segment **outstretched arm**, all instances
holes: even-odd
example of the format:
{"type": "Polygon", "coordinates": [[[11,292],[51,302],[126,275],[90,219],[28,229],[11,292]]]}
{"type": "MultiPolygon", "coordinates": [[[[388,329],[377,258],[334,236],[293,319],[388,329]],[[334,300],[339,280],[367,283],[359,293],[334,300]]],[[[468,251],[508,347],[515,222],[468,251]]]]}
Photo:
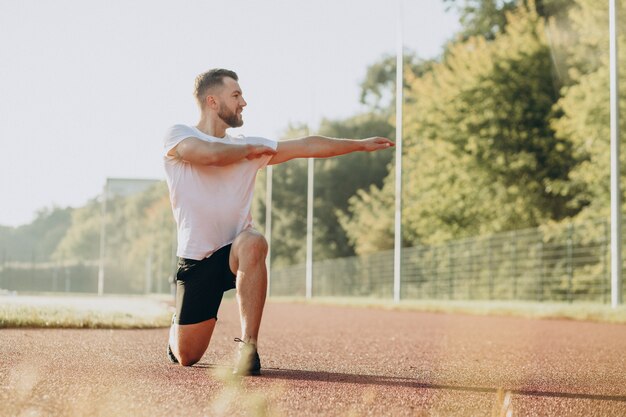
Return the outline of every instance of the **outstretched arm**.
{"type": "Polygon", "coordinates": [[[374,137],[360,140],[344,139],[338,139],[321,136],[310,136],[302,138],[278,142],[276,153],[269,162],[270,165],[277,164],[296,158],[326,158],[350,153],[358,151],[365,151],[369,152],[389,148],[395,144],[387,138],[379,137],[374,137]]]}
{"type": "Polygon", "coordinates": [[[190,137],[183,140],[167,154],[174,156],[193,164],[223,166],[231,164],[244,159],[253,159],[258,158],[264,155],[275,155],[276,151],[266,146],[249,144],[245,145],[227,144],[216,142],[208,142],[194,137],[190,137]]]}

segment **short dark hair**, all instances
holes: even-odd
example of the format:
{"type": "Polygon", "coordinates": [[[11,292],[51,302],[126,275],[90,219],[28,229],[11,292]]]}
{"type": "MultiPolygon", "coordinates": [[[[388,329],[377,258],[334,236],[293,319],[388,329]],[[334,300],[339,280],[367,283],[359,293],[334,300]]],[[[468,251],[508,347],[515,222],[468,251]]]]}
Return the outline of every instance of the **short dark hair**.
{"type": "Polygon", "coordinates": [[[208,90],[215,87],[224,85],[223,78],[228,77],[238,81],[238,75],[233,71],[220,68],[216,68],[208,71],[197,76],[195,80],[195,84],[194,95],[201,106],[207,94],[208,90]]]}

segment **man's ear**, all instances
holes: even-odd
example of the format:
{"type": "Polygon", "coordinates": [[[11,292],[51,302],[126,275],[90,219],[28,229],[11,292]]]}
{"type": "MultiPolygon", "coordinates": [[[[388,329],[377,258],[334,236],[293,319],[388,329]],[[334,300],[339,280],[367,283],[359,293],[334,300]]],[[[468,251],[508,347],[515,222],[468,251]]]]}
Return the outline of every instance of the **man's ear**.
{"type": "Polygon", "coordinates": [[[209,108],[215,110],[219,107],[217,102],[215,96],[211,95],[207,95],[205,99],[205,105],[209,108]]]}

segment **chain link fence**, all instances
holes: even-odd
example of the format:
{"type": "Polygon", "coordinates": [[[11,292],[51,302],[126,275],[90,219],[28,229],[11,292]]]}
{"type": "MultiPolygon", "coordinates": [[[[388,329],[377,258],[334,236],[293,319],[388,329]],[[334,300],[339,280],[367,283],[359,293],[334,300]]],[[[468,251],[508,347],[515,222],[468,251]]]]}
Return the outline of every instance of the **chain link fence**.
{"type": "MultiPolygon", "coordinates": [[[[402,249],[401,298],[405,299],[557,301],[566,302],[583,301],[605,303],[610,302],[610,229],[608,220],[598,220],[580,224],[556,225],[451,241],[440,245],[411,247],[402,249]]],[[[313,296],[371,297],[385,299],[393,299],[393,250],[368,255],[318,261],[313,263],[313,296]]],[[[10,262],[3,259],[0,263],[0,289],[23,292],[97,292],[98,261],[50,262],[10,262]]],[[[107,263],[106,293],[119,293],[170,292],[176,261],[165,262],[173,266],[165,268],[153,268],[153,264],[162,264],[162,260],[146,260],[144,277],[128,277],[130,270],[122,264],[107,263]]],[[[306,292],[306,268],[303,264],[271,269],[270,295],[304,297],[306,292]]]]}
{"type": "MultiPolygon", "coordinates": [[[[0,266],[0,290],[4,290],[20,292],[47,292],[98,293],[98,280],[99,260],[89,261],[53,262],[26,263],[22,262],[6,262],[0,266]]],[[[153,274],[146,273],[145,277],[139,277],[143,282],[138,285],[136,280],[132,280],[128,272],[123,265],[107,265],[106,292],[112,294],[137,294],[153,292],[170,292],[169,283],[161,278],[153,279],[153,274]]]]}
{"type": "MultiPolygon", "coordinates": [[[[401,282],[401,295],[402,299],[492,300],[562,301],[567,302],[582,301],[606,303],[610,301],[610,232],[608,220],[600,220],[581,224],[572,224],[515,231],[453,241],[441,245],[411,247],[402,249],[401,282]]],[[[385,298],[392,298],[393,286],[393,250],[366,255],[313,262],[313,296],[351,296],[385,298]]],[[[277,296],[287,295],[304,296],[306,270],[304,265],[271,270],[270,294],[277,296]]]]}

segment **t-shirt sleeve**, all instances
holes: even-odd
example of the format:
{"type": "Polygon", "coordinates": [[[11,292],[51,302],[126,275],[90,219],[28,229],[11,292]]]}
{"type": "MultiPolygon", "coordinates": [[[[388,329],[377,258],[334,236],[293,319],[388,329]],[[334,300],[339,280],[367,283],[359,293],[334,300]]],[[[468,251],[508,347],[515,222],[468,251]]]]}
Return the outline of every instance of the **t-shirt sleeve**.
{"type": "Polygon", "coordinates": [[[183,140],[187,138],[196,136],[195,132],[189,126],[177,124],[178,125],[171,126],[167,131],[164,138],[164,156],[167,158],[174,158],[168,155],[168,153],[183,140]]]}
{"type": "MultiPolygon", "coordinates": [[[[273,140],[261,137],[246,137],[245,139],[246,143],[264,145],[276,150],[279,142],[273,140]]],[[[264,168],[268,164],[272,157],[271,155],[267,155],[260,158],[253,160],[258,163],[258,169],[264,168]]]]}

